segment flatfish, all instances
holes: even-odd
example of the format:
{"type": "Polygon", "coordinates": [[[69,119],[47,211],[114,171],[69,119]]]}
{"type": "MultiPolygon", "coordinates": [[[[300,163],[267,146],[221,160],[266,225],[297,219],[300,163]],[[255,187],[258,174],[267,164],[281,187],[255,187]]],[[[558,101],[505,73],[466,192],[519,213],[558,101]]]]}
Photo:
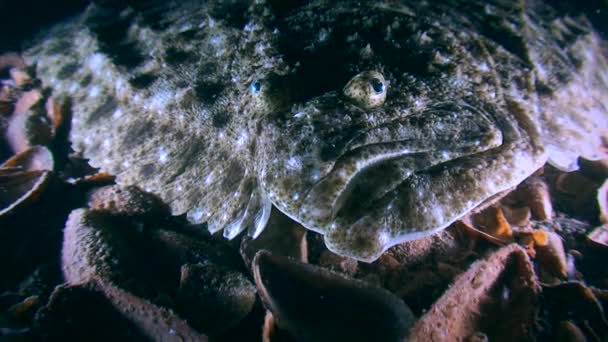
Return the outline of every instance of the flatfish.
{"type": "Polygon", "coordinates": [[[83,14],[54,27],[24,51],[28,63],[35,64],[37,75],[54,95],[72,98],[72,147],[90,160],[90,164],[117,176],[117,183],[136,185],[161,197],[176,215],[186,214],[192,223],[206,223],[211,233],[220,232],[230,240],[246,230],[254,237],[262,232],[273,206],[308,229],[322,234],[330,251],[364,261],[374,261],[390,246],[438,232],[492,196],[514,187],[547,162],[565,170],[575,170],[577,158],[600,159],[608,130],[608,71],[606,43],[584,14],[538,1],[474,1],[454,0],[428,1],[233,1],[103,2],[90,5],[83,14]]]}

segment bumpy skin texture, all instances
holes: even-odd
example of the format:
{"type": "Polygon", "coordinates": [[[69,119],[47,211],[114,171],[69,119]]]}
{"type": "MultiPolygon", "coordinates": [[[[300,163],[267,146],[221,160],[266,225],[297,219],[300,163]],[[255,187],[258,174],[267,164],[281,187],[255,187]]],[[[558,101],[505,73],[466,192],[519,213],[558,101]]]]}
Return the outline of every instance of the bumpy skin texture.
{"type": "Polygon", "coordinates": [[[175,3],[153,4],[137,2],[125,8],[92,7],[81,17],[54,29],[42,42],[27,51],[29,61],[37,64],[38,76],[57,93],[73,97],[72,147],[84,154],[92,164],[117,175],[119,183],[136,184],[163,197],[175,214],[187,213],[192,223],[207,222],[210,230],[232,238],[247,227],[252,235],[261,233],[273,205],[309,229],[323,234],[328,248],[340,254],[371,262],[393,244],[431,234],[447,226],[489,197],[514,186],[548,161],[564,169],[574,169],[578,155],[597,160],[608,123],[608,68],[604,43],[583,15],[568,15],[538,1],[382,1],[349,2],[301,1],[175,3]]]}

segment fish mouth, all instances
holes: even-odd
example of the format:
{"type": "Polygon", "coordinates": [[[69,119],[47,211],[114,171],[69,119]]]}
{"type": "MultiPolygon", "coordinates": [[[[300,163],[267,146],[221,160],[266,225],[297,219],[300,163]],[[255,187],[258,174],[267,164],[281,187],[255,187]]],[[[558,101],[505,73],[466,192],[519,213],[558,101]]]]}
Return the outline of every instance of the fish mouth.
{"type": "Polygon", "coordinates": [[[332,224],[338,216],[356,217],[363,214],[367,206],[387,195],[413,174],[449,162],[453,162],[460,158],[498,147],[504,142],[501,131],[488,114],[469,106],[460,106],[449,110],[437,108],[396,120],[367,130],[350,141],[343,154],[339,156],[330,171],[313,185],[303,199],[298,215],[304,225],[313,230],[323,233],[332,229],[332,224]]]}

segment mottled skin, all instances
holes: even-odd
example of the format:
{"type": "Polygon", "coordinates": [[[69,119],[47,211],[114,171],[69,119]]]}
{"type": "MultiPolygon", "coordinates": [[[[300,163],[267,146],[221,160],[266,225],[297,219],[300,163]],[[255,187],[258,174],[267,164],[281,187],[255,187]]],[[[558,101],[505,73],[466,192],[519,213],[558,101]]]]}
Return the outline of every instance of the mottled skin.
{"type": "Polygon", "coordinates": [[[43,42],[27,51],[30,62],[37,63],[38,76],[57,93],[74,98],[73,146],[98,167],[117,175],[119,183],[138,185],[161,196],[176,214],[187,213],[192,223],[207,222],[211,232],[222,230],[229,239],[247,227],[254,236],[264,228],[272,204],[307,228],[323,234],[329,250],[369,262],[394,244],[431,234],[443,228],[495,194],[515,186],[548,161],[564,169],[574,169],[578,155],[597,160],[608,123],[608,68],[604,43],[583,16],[568,16],[538,1],[443,1],[279,2],[210,2],[203,4],[134,5],[121,10],[93,7],[82,17],[53,30],[43,42]]]}

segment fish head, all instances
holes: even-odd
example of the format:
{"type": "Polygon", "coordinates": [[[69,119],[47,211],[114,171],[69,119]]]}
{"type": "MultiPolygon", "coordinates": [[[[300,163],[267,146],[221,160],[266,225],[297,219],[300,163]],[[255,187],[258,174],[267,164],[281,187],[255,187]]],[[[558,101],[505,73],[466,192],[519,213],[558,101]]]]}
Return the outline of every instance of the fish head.
{"type": "MultiPolygon", "coordinates": [[[[337,11],[322,17],[328,22],[311,22],[302,17],[292,17],[280,29],[290,40],[279,43],[280,50],[290,68],[283,83],[290,95],[289,107],[267,113],[260,122],[256,157],[260,188],[277,208],[310,230],[323,234],[327,245],[333,252],[371,262],[392,245],[424,236],[443,228],[479,202],[488,193],[466,195],[476,187],[464,182],[455,194],[443,193],[451,171],[472,163],[470,157],[500,146],[503,140],[502,131],[492,114],[468,98],[470,89],[454,81],[458,69],[453,62],[438,64],[436,54],[457,57],[449,33],[408,15],[371,7],[366,10],[337,11]],[[424,39],[436,39],[433,48],[426,46],[424,39]],[[390,35],[385,39],[372,39],[383,34],[390,35]],[[421,38],[421,32],[434,37],[421,38]]],[[[311,8],[313,12],[332,12],[328,9],[311,8]]]]}

